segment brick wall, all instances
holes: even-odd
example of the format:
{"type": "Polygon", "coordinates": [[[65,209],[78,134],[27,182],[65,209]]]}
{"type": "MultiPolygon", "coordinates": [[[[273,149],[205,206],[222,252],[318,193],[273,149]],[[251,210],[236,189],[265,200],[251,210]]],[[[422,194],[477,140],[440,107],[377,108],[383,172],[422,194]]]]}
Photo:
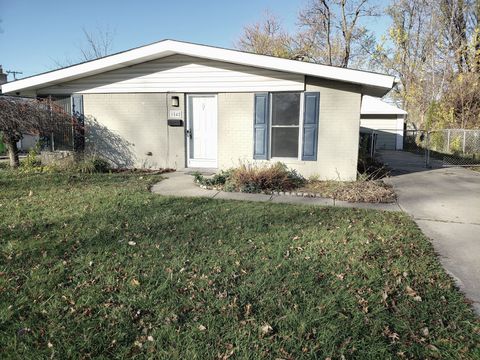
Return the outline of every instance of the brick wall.
{"type": "MultiPolygon", "coordinates": [[[[155,93],[146,94],[84,94],[84,110],[86,117],[86,152],[93,154],[98,153],[120,167],[159,168],[170,167],[183,168],[185,163],[183,142],[184,136],[183,127],[179,128],[167,127],[167,94],[155,93]]],[[[183,109],[183,95],[180,95],[180,108],[183,109]]]]}
{"type": "MultiPolygon", "coordinates": [[[[84,94],[85,112],[87,119],[87,151],[98,152],[120,166],[159,168],[164,167],[185,168],[185,142],[184,127],[167,127],[167,111],[170,106],[166,98],[175,94],[144,93],[142,94],[84,94]]],[[[282,160],[290,167],[296,169],[305,176],[315,175],[322,179],[343,180],[355,180],[358,151],[361,93],[360,87],[326,80],[306,78],[306,91],[320,91],[320,109],[318,151],[317,161],[303,161],[295,159],[286,159],[282,160]]],[[[253,127],[254,93],[218,93],[218,167],[224,169],[238,165],[240,161],[253,162],[253,127]]],[[[180,108],[185,112],[183,94],[178,94],[180,98],[180,108]]]]}
{"type": "MultiPolygon", "coordinates": [[[[322,179],[337,180],[355,180],[357,168],[361,95],[360,87],[321,79],[307,79],[306,91],[320,91],[320,110],[318,148],[317,161],[303,161],[296,159],[281,159],[289,167],[297,170],[305,176],[317,176],[322,179]]],[[[254,93],[225,93],[218,95],[219,112],[218,116],[219,148],[219,168],[227,168],[237,165],[240,161],[253,162],[253,129],[254,93]]]]}
{"type": "Polygon", "coordinates": [[[253,161],[253,125],[254,97],[254,93],[219,93],[218,98],[218,162],[219,168],[227,168],[238,165],[240,161],[253,161]]]}

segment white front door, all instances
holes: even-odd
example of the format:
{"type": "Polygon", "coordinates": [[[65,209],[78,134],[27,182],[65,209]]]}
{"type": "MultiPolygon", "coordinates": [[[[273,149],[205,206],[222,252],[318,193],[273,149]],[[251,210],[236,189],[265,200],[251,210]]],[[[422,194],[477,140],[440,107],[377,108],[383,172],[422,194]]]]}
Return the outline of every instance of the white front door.
{"type": "Polygon", "coordinates": [[[188,95],[187,134],[188,167],[194,167],[217,168],[217,95],[188,95]]]}

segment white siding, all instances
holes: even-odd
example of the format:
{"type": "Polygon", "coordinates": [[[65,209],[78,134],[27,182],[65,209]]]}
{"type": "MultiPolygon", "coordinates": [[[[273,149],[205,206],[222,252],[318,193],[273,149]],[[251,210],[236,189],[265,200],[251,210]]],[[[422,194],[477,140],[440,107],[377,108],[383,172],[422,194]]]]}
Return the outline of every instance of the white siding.
{"type": "Polygon", "coordinates": [[[173,55],[162,59],[155,60],[56,85],[37,90],[39,94],[100,93],[182,92],[241,92],[264,91],[281,91],[304,90],[304,75],[287,73],[197,58],[181,55],[173,55]]]}

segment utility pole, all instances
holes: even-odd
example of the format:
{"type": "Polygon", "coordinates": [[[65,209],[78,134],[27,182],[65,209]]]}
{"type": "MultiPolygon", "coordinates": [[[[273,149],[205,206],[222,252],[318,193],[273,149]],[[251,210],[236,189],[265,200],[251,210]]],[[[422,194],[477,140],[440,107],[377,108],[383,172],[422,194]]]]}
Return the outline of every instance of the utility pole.
{"type": "Polygon", "coordinates": [[[23,74],[23,72],[17,71],[7,70],[6,73],[8,74],[12,74],[14,78],[14,80],[18,80],[17,79],[16,75],[19,74],[23,74]]]}

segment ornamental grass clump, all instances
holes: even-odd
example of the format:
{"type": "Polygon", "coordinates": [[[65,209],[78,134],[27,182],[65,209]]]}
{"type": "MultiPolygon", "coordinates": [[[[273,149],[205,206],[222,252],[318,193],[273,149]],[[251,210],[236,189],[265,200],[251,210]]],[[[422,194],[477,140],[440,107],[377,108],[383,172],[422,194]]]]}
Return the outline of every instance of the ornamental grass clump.
{"type": "Polygon", "coordinates": [[[290,169],[283,163],[278,162],[273,164],[241,164],[239,167],[224,171],[211,177],[206,177],[198,173],[194,173],[195,182],[207,188],[220,188],[225,191],[234,192],[258,193],[262,192],[283,191],[289,191],[304,186],[306,182],[305,178],[299,174],[294,170],[290,169]]]}
{"type": "Polygon", "coordinates": [[[233,169],[229,178],[225,185],[226,190],[231,190],[252,193],[276,191],[289,191],[303,186],[306,182],[305,178],[299,174],[295,170],[289,169],[284,163],[279,162],[266,165],[250,164],[242,164],[237,168],[233,169]]]}

